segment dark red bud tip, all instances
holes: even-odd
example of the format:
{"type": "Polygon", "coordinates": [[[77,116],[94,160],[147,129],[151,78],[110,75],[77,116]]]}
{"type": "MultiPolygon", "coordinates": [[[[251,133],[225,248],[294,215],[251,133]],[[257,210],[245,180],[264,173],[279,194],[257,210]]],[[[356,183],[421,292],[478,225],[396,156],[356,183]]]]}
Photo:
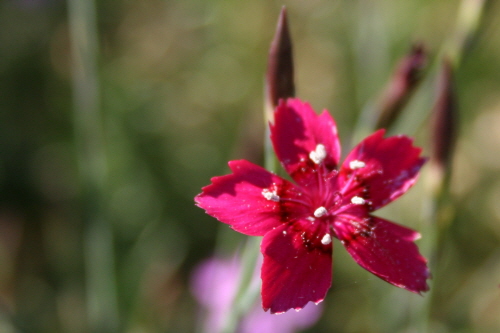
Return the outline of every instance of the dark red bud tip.
{"type": "Polygon", "coordinates": [[[427,63],[427,55],[424,47],[422,43],[417,43],[413,45],[412,49],[409,54],[400,62],[398,69],[401,73],[402,78],[408,86],[413,86],[417,84],[420,80],[422,76],[423,71],[427,63]]]}
{"type": "Polygon", "coordinates": [[[433,148],[432,155],[434,162],[445,170],[447,169],[451,158],[456,138],[457,104],[453,80],[453,68],[450,59],[444,59],[438,80],[437,93],[437,98],[433,108],[433,140],[432,144],[433,148]]]}
{"type": "Polygon", "coordinates": [[[276,30],[275,35],[271,44],[268,61],[268,67],[266,77],[266,96],[273,109],[277,106],[280,99],[284,99],[295,96],[293,60],[292,43],[288,27],[288,23],[285,6],[281,11],[276,30]]]}
{"type": "Polygon", "coordinates": [[[390,127],[406,105],[422,78],[427,62],[427,54],[422,43],[416,43],[412,48],[408,54],[400,60],[388,84],[380,96],[378,104],[379,112],[379,117],[377,121],[376,128],[386,128],[390,127]]]}

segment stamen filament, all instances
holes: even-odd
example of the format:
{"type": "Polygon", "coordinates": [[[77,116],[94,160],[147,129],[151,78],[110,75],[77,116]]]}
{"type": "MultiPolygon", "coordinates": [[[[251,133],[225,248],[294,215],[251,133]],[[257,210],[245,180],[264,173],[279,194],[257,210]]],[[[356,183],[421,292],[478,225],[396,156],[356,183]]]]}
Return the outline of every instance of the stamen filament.
{"type": "Polygon", "coordinates": [[[343,186],[340,192],[341,194],[345,196],[349,196],[349,193],[346,191],[349,189],[353,187],[353,182],[357,182],[356,178],[356,174],[359,173],[355,170],[354,170],[351,175],[351,176],[343,186]]]}

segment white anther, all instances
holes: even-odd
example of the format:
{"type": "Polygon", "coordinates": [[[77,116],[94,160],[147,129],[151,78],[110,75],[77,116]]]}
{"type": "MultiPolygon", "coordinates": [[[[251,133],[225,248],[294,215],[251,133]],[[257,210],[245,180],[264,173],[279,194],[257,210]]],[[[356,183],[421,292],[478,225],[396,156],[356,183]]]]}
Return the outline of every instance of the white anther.
{"type": "Polygon", "coordinates": [[[331,243],[332,240],[330,234],[328,233],[324,235],[321,241],[321,242],[323,245],[327,245],[331,243]]]}
{"type": "Polygon", "coordinates": [[[352,160],[351,162],[350,160],[349,167],[353,170],[354,170],[362,168],[366,166],[366,163],[362,161],[356,160],[352,160]]]}
{"type": "Polygon", "coordinates": [[[365,204],[366,200],[361,197],[357,196],[355,196],[351,198],[351,203],[358,205],[362,205],[365,204]]]}
{"type": "Polygon", "coordinates": [[[317,148],[309,154],[310,159],[316,164],[319,164],[326,158],[327,154],[325,147],[323,144],[319,144],[315,147],[317,148]]]}
{"type": "Polygon", "coordinates": [[[267,189],[264,189],[262,192],[262,194],[266,199],[271,201],[278,202],[280,201],[280,197],[275,193],[277,192],[272,192],[267,189]]]}
{"type": "Polygon", "coordinates": [[[317,208],[314,213],[314,216],[318,218],[323,216],[328,213],[327,212],[327,211],[325,207],[321,206],[322,207],[317,208]]]}

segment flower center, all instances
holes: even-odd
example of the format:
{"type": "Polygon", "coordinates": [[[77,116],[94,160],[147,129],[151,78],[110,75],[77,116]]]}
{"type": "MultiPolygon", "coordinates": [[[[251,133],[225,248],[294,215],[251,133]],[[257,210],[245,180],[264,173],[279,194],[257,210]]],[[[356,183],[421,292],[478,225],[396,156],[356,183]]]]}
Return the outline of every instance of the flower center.
{"type": "Polygon", "coordinates": [[[324,200],[314,203],[309,207],[313,208],[315,206],[317,207],[314,211],[312,215],[310,215],[307,219],[313,222],[318,218],[324,217],[335,213],[342,203],[342,196],[339,192],[335,192],[331,195],[330,195],[324,200]]]}

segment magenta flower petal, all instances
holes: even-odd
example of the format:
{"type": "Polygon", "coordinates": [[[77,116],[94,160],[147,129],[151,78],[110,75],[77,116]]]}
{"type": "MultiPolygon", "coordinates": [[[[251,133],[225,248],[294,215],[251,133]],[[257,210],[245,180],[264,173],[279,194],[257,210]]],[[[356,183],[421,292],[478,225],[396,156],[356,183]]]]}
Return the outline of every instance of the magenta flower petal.
{"type": "Polygon", "coordinates": [[[208,214],[229,225],[237,231],[247,235],[260,236],[280,225],[281,216],[279,204],[278,188],[293,188],[294,185],[283,179],[254,164],[244,160],[228,162],[233,174],[212,178],[212,184],[203,188],[202,193],[195,197],[196,204],[205,210],[208,214]]]}
{"type": "Polygon", "coordinates": [[[406,192],[416,181],[420,169],[426,160],[420,157],[421,149],[413,146],[410,138],[403,136],[383,137],[385,131],[381,129],[368,137],[355,147],[347,157],[342,166],[339,177],[339,184],[345,187],[344,194],[349,196],[358,195],[368,201],[371,210],[375,210],[391,202],[406,192]]]}
{"type": "Polygon", "coordinates": [[[308,235],[292,226],[283,224],[283,225],[271,231],[264,236],[261,246],[261,251],[264,256],[264,260],[261,272],[262,282],[262,304],[265,311],[270,309],[271,313],[282,313],[292,308],[297,310],[302,308],[310,301],[317,303],[323,300],[331,285],[332,271],[332,243],[322,244],[319,238],[320,234],[318,229],[315,236],[308,235]],[[307,239],[313,239],[311,243],[306,243],[307,239]]]}
{"type": "Polygon", "coordinates": [[[271,126],[271,137],[275,151],[279,159],[286,170],[296,182],[302,185],[308,185],[311,172],[316,166],[311,159],[311,152],[317,151],[318,145],[322,145],[326,155],[321,161],[328,170],[333,170],[338,166],[341,150],[335,122],[326,110],[321,115],[317,115],[310,105],[298,99],[289,99],[285,102],[281,101],[275,112],[275,122],[271,126]]]}
{"type": "Polygon", "coordinates": [[[429,290],[426,280],[430,277],[425,258],[421,256],[414,241],[420,237],[419,233],[402,226],[377,217],[370,216],[369,218],[356,221],[348,219],[335,223],[334,228],[337,236],[350,254],[358,264],[373,274],[394,285],[416,293],[429,290]]]}

